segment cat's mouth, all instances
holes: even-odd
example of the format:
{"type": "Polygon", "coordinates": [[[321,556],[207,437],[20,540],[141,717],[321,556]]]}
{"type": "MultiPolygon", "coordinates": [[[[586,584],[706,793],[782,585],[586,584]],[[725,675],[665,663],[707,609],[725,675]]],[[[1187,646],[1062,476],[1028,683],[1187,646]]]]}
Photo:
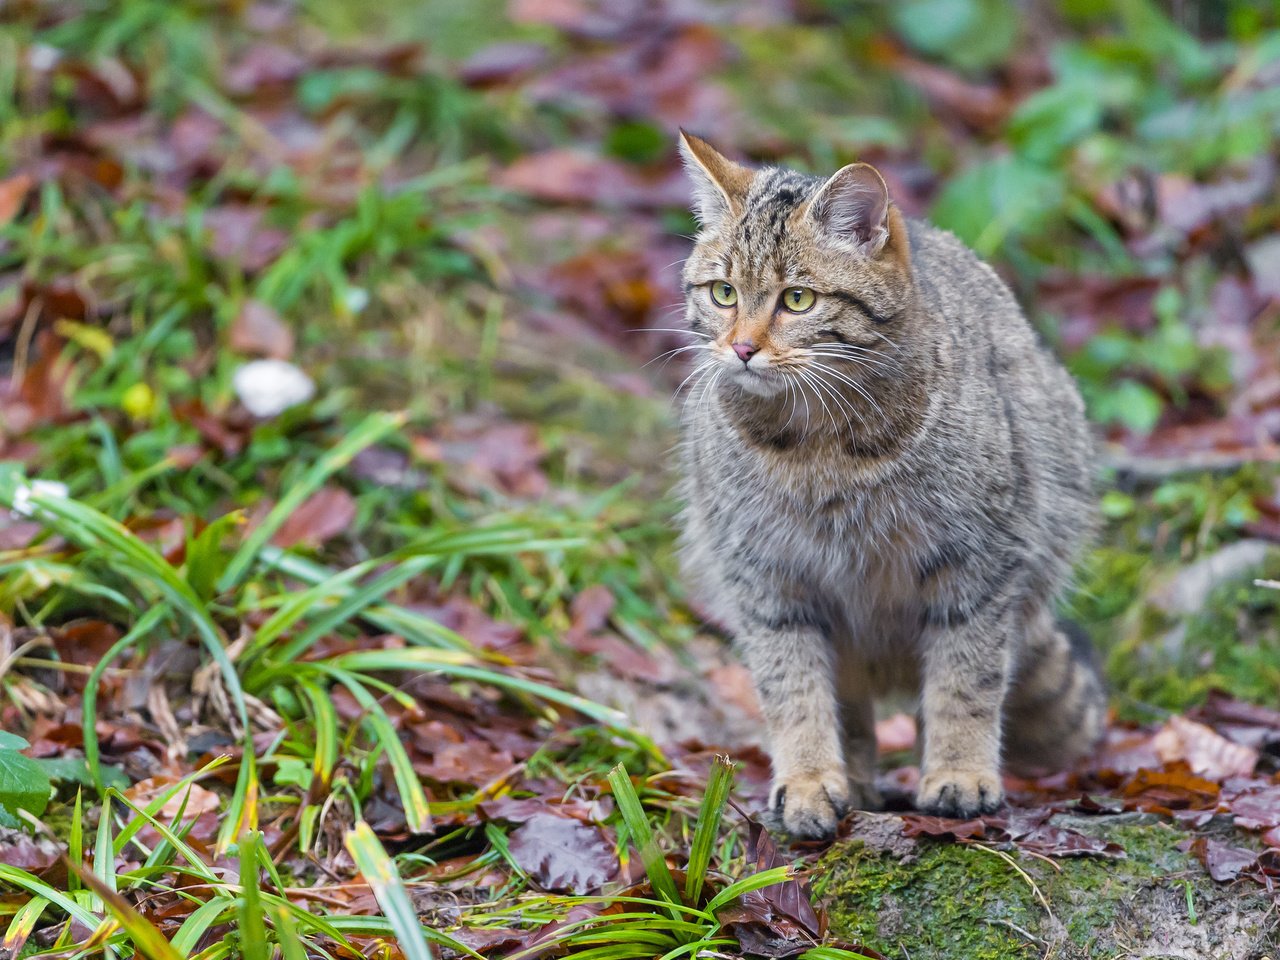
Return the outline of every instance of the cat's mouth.
{"type": "Polygon", "coordinates": [[[736,386],[751,393],[763,396],[771,396],[781,392],[785,387],[783,382],[785,374],[764,358],[754,359],[749,363],[738,362],[735,357],[734,363],[730,366],[728,379],[736,386]]]}

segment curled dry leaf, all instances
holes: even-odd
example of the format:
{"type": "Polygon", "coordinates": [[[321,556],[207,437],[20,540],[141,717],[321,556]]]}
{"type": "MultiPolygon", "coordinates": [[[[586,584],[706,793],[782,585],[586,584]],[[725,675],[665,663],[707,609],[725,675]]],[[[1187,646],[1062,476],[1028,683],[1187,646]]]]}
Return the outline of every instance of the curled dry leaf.
{"type": "Polygon", "coordinates": [[[1221,780],[1235,776],[1251,775],[1258,761],[1258,750],[1229,740],[1203,724],[1175,715],[1155,735],[1152,744],[1161,761],[1167,764],[1185,761],[1193,773],[1214,780],[1221,780]]]}

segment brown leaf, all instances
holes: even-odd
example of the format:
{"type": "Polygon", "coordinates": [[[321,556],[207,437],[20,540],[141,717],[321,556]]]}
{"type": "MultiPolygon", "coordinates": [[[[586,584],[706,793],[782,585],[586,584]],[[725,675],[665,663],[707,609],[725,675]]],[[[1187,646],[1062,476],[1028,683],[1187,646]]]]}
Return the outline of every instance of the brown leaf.
{"type": "Polygon", "coordinates": [[[0,181],[0,228],[15,219],[28,193],[34,184],[34,180],[30,175],[23,173],[0,181]]]}
{"type": "Polygon", "coordinates": [[[459,71],[459,80],[470,86],[484,88],[495,86],[517,80],[545,64],[549,58],[549,52],[546,46],[537,43],[511,41],[498,43],[485,47],[469,57],[462,65],[459,71]]]}
{"type": "Polygon", "coordinates": [[[288,360],[294,352],[294,335],[289,326],[285,324],[276,311],[268,305],[256,299],[245,300],[229,331],[229,344],[232,350],[240,353],[288,360]]]}
{"type": "Polygon", "coordinates": [[[272,263],[288,248],[290,237],[285,231],[265,225],[265,212],[260,208],[237,205],[225,205],[211,208],[204,214],[203,223],[209,234],[208,246],[210,253],[219,259],[233,260],[250,273],[261,271],[272,263]]]}
{"type": "Polygon", "coordinates": [[[555,148],[520,157],[497,176],[499,186],[546,202],[644,208],[681,207],[688,205],[689,189],[681,173],[673,168],[656,175],[646,175],[619,161],[592,155],[578,149],[555,148]]]}
{"type": "Polygon", "coordinates": [[[1220,781],[1232,776],[1246,776],[1251,775],[1258,761],[1258,750],[1228,740],[1206,725],[1175,715],[1155,735],[1152,745],[1161,761],[1167,764],[1184,760],[1195,774],[1220,781]]]}
{"type": "Polygon", "coordinates": [[[539,813],[531,817],[509,836],[509,850],[515,862],[544,890],[583,894],[597,889],[617,874],[619,865],[613,847],[599,828],[548,813],[539,813]]]}
{"type": "Polygon", "coordinates": [[[917,837],[922,836],[958,839],[983,838],[988,830],[986,823],[983,819],[958,820],[934,816],[917,814],[903,814],[903,834],[908,837],[917,837]]]}
{"type": "Polygon", "coordinates": [[[1211,809],[1217,806],[1220,789],[1218,783],[1193,775],[1188,768],[1178,770],[1160,771],[1141,769],[1123,788],[1122,793],[1129,801],[1127,806],[1132,809],[1163,813],[1168,816],[1176,809],[1211,809]]]}
{"type": "Polygon", "coordinates": [[[316,548],[333,537],[348,530],[356,515],[356,504],[354,498],[345,489],[334,486],[325,486],[312,495],[292,514],[285,521],[271,538],[271,543],[283,549],[301,545],[316,548]]]}
{"type": "Polygon", "coordinates": [[[1230,801],[1228,805],[1236,826],[1248,830],[1266,830],[1280,826],[1280,785],[1273,785],[1257,791],[1241,795],[1230,801]]]}
{"type": "Polygon", "coordinates": [[[1189,851],[1203,863],[1212,879],[1218,882],[1230,882],[1236,880],[1259,860],[1257,853],[1248,849],[1229,845],[1207,837],[1198,837],[1189,845],[1189,851]]]}

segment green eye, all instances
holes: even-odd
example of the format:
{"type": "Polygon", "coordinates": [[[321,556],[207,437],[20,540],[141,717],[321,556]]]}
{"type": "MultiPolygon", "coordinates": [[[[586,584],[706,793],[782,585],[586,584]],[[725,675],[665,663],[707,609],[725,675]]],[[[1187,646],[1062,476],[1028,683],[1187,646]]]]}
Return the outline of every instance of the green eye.
{"type": "Polygon", "coordinates": [[[709,285],[711,298],[716,305],[723,307],[733,307],[737,302],[737,291],[732,285],[725,281],[714,281],[709,285]]]}
{"type": "Polygon", "coordinates": [[[801,287],[787,288],[782,295],[782,304],[785,309],[794,313],[803,313],[810,309],[816,301],[816,295],[812,289],[801,287]]]}

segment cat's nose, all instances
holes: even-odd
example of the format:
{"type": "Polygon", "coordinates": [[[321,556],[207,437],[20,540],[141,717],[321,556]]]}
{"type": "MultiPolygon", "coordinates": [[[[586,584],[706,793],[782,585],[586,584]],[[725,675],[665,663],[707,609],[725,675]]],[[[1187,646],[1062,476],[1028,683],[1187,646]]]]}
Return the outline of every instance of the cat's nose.
{"type": "Polygon", "coordinates": [[[738,357],[745,363],[749,362],[750,358],[758,352],[755,346],[749,341],[732,343],[732,348],[738,357]]]}

